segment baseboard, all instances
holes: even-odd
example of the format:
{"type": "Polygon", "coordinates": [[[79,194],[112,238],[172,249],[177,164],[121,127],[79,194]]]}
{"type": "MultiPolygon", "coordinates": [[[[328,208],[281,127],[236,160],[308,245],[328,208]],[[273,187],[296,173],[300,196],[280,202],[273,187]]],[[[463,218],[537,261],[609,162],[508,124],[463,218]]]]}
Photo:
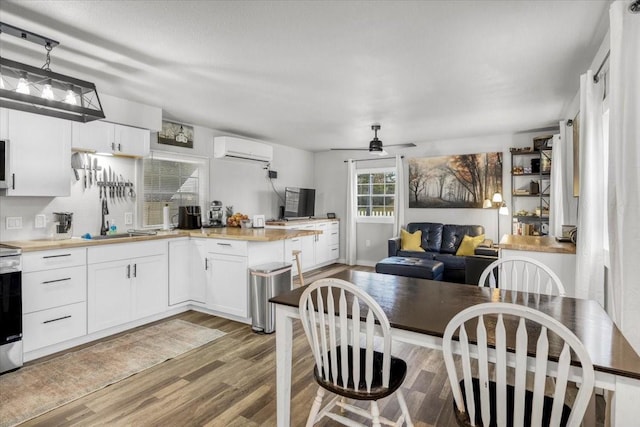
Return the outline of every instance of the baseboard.
{"type": "Polygon", "coordinates": [[[356,260],[356,265],[358,265],[370,267],[375,267],[378,261],[362,260],[356,260]]]}

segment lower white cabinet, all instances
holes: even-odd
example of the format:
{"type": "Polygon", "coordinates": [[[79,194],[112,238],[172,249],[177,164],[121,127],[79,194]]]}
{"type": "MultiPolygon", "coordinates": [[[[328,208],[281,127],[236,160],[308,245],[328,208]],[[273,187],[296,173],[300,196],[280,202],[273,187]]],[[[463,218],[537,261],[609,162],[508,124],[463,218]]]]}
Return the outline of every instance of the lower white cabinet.
{"type": "Polygon", "coordinates": [[[88,332],[91,333],[163,312],[168,308],[167,242],[146,242],[121,245],[110,245],[103,248],[90,248],[88,254],[89,264],[87,268],[88,284],[87,306],[88,310],[88,332]],[[111,260],[119,253],[122,256],[138,254],[129,258],[111,260]]]}
{"type": "Polygon", "coordinates": [[[210,253],[208,260],[208,276],[206,298],[206,303],[207,307],[213,310],[232,315],[245,318],[249,316],[248,285],[248,264],[246,256],[230,255],[215,253],[210,253]]]}
{"type": "Polygon", "coordinates": [[[74,249],[31,252],[23,255],[23,339],[24,351],[28,352],[82,336],[87,333],[86,324],[86,248],[75,248],[74,249]]]}
{"type": "Polygon", "coordinates": [[[207,250],[204,239],[179,239],[169,242],[169,304],[174,305],[191,301],[205,303],[205,299],[208,263],[207,250]]]}
{"type": "MultiPolygon", "coordinates": [[[[301,265],[303,272],[330,264],[336,262],[339,258],[339,221],[324,221],[310,221],[312,222],[299,221],[290,225],[282,226],[266,226],[269,228],[275,228],[299,230],[310,230],[321,231],[321,234],[299,237],[291,239],[285,241],[285,253],[292,256],[289,259],[293,260],[292,253],[293,250],[300,250],[301,265]]],[[[294,262],[292,274],[298,274],[297,267],[294,262]]]]}

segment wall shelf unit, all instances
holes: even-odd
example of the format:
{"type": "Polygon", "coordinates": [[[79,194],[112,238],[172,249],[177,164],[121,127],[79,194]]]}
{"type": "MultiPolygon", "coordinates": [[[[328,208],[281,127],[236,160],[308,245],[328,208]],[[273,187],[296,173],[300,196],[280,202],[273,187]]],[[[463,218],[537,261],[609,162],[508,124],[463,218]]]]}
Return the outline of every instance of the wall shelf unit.
{"type": "Polygon", "coordinates": [[[551,149],[547,147],[546,141],[551,140],[552,136],[534,138],[534,146],[541,149],[525,151],[511,150],[512,165],[511,178],[512,189],[511,208],[513,222],[512,235],[547,235],[549,230],[549,211],[551,191],[551,164],[552,154],[551,149]]]}

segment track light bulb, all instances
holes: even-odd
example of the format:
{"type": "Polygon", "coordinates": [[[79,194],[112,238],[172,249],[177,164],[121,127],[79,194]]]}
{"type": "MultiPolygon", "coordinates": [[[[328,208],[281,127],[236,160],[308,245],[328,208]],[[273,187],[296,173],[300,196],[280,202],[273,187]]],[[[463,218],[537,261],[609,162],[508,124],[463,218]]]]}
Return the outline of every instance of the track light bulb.
{"type": "Polygon", "coordinates": [[[41,97],[45,99],[52,100],[54,99],[54,95],[52,90],[51,81],[49,80],[48,82],[44,84],[42,92],[41,97]]]}
{"type": "Polygon", "coordinates": [[[28,94],[26,95],[30,94],[29,82],[28,81],[26,73],[23,73],[21,78],[19,80],[16,90],[17,93],[28,94]]]}
{"type": "Polygon", "coordinates": [[[75,94],[72,89],[68,89],[66,92],[66,96],[64,102],[65,102],[72,105],[77,105],[76,97],[75,94]]]}

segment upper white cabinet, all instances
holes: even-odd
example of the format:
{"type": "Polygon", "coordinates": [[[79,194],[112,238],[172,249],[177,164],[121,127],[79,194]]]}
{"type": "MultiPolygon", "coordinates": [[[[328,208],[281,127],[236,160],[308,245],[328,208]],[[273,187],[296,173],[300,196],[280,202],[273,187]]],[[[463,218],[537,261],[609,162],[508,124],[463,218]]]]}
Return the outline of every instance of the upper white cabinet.
{"type": "Polygon", "coordinates": [[[148,155],[150,151],[150,130],[141,129],[102,121],[95,121],[88,123],[72,123],[72,148],[78,150],[85,150],[103,153],[140,157],[144,157],[148,155]]]}
{"type": "Polygon", "coordinates": [[[71,121],[14,110],[0,109],[0,114],[4,136],[10,141],[10,168],[9,187],[4,194],[8,196],[44,196],[53,197],[70,195],[71,163],[70,159],[71,149],[71,121]]]}

